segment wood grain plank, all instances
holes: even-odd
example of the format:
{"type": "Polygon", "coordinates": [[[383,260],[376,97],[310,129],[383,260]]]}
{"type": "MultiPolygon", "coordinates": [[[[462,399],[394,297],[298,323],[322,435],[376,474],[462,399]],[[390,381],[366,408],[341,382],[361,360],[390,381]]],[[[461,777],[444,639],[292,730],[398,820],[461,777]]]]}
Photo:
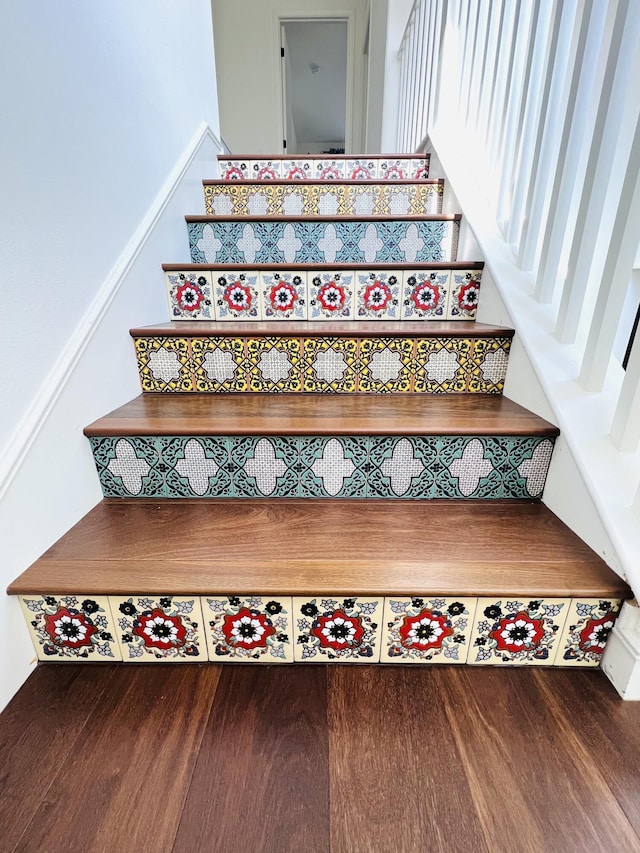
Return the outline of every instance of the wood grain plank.
{"type": "Polygon", "coordinates": [[[558,428],[502,395],[384,395],[268,394],[248,393],[244,394],[142,394],[86,427],[84,433],[88,436],[124,435],[476,435],[557,436],[558,428]]]}
{"type": "MultiPolygon", "coordinates": [[[[348,263],[348,269],[357,271],[388,270],[442,270],[446,269],[473,270],[480,270],[484,268],[484,261],[432,261],[420,263],[412,263],[404,262],[385,262],[372,264],[360,262],[348,263]]],[[[274,270],[274,264],[232,264],[188,263],[182,264],[170,263],[163,263],[162,268],[166,272],[179,271],[203,271],[214,270],[243,272],[250,273],[255,270],[274,270]]],[[[287,270],[336,271],[336,264],[324,263],[302,263],[286,264],[287,270]]],[[[434,321],[427,321],[428,325],[434,321]]]]}
{"type": "MultiPolygon", "coordinates": [[[[286,187],[316,185],[327,186],[327,181],[319,178],[310,178],[302,180],[276,178],[267,182],[260,179],[235,179],[231,181],[223,179],[202,179],[203,186],[225,187],[248,186],[282,186],[286,187]]],[[[363,180],[355,179],[342,179],[332,180],[330,187],[345,186],[365,187],[369,188],[384,187],[389,185],[397,187],[418,185],[422,186],[427,185],[444,186],[444,179],[404,179],[391,181],[376,179],[367,180],[363,186],[363,180]]]]}
{"type": "Polygon", "coordinates": [[[543,850],[584,851],[608,853],[612,850],[640,851],[640,840],[592,759],[584,750],[576,749],[575,739],[567,738],[567,730],[550,710],[550,695],[541,695],[538,686],[543,677],[553,686],[554,670],[533,673],[527,667],[493,671],[480,667],[462,667],[436,673],[436,690],[444,702],[450,725],[465,766],[468,780],[487,844],[492,853],[513,853],[514,849],[536,853],[543,850]]]}
{"type": "Polygon", "coordinates": [[[60,766],[76,749],[76,745],[93,711],[103,700],[105,692],[111,688],[115,667],[106,664],[98,665],[49,664],[37,667],[20,690],[0,716],[0,849],[13,852],[27,826],[52,787],[60,766]]]}
{"type": "Polygon", "coordinates": [[[201,851],[242,849],[291,853],[328,851],[329,820],[328,809],[328,739],[326,717],[326,670],[322,667],[251,666],[231,665],[224,670],[215,704],[208,723],[174,847],[174,851],[201,851]]]}
{"type": "Polygon", "coordinates": [[[577,740],[581,746],[583,759],[586,754],[594,764],[614,795],[637,834],[640,835],[640,703],[622,701],[611,684],[602,672],[585,672],[565,669],[557,671],[551,679],[546,672],[536,672],[537,686],[567,737],[577,740]]]}
{"type": "Polygon", "coordinates": [[[302,594],[326,592],[352,594],[492,594],[564,597],[570,595],[627,597],[631,590],[605,563],[540,502],[502,501],[481,502],[451,501],[414,502],[285,500],[279,501],[222,500],[102,501],[7,588],[10,594],[45,592],[76,593],[79,587],[94,594],[131,592],[131,566],[135,564],[136,585],[149,591],[201,594],[227,589],[245,592],[302,594]],[[422,533],[427,522],[429,531],[428,550],[422,533]],[[175,531],[188,531],[188,537],[175,535],[175,531]],[[354,531],[366,531],[366,536],[354,536],[354,531]]]}
{"type": "Polygon", "coordinates": [[[470,321],[404,321],[400,322],[370,321],[346,321],[337,323],[287,321],[284,327],[282,321],[230,322],[222,321],[183,321],[160,323],[150,326],[131,329],[130,334],[133,338],[161,337],[253,337],[272,336],[280,338],[352,338],[375,337],[430,339],[435,338],[487,338],[491,337],[512,338],[515,330],[504,327],[477,323],[470,321]]]}
{"type": "MultiPolygon", "coordinates": [[[[398,215],[391,216],[381,215],[354,216],[354,215],[340,217],[339,222],[396,222],[454,221],[458,222],[462,219],[462,214],[442,214],[398,215]]],[[[258,216],[224,216],[202,215],[187,215],[184,220],[188,223],[201,222],[221,224],[227,222],[267,222],[271,221],[281,223],[283,220],[281,216],[270,215],[258,216]]],[[[293,216],[285,218],[287,223],[299,222],[320,222],[337,221],[334,216],[310,215],[312,216],[293,216]]],[[[340,264],[341,268],[351,268],[352,264],[349,262],[340,264]]]]}
{"type": "Polygon", "coordinates": [[[331,849],[343,853],[398,853],[402,851],[437,850],[464,853],[494,850],[486,845],[462,762],[439,693],[435,668],[343,666],[329,669],[328,710],[330,741],[331,849]]]}
{"type": "Polygon", "coordinates": [[[269,154],[258,155],[254,154],[237,154],[221,154],[217,155],[218,161],[231,162],[229,161],[264,160],[276,161],[303,160],[329,160],[338,162],[351,159],[363,159],[375,161],[380,160],[394,160],[398,159],[407,160],[425,161],[428,163],[430,159],[430,153],[419,154],[409,153],[390,153],[383,155],[368,155],[363,158],[357,158],[350,154],[316,154],[284,155],[281,153],[271,155],[269,154]]]}
{"type": "Polygon", "coordinates": [[[73,848],[97,851],[131,851],[152,848],[160,853],[171,849],[219,677],[219,667],[175,665],[119,666],[115,672],[107,693],[95,708],[71,754],[59,762],[59,769],[40,807],[26,827],[16,850],[26,853],[42,850],[60,851],[69,849],[69,837],[73,838],[73,848]]]}

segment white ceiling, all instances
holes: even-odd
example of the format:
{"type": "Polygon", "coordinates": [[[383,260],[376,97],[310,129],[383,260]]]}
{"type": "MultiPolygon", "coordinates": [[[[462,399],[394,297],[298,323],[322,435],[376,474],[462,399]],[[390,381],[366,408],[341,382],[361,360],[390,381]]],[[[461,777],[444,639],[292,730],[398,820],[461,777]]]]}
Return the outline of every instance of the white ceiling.
{"type": "Polygon", "coordinates": [[[298,142],[344,141],[345,135],[347,40],[347,22],[306,22],[289,22],[285,24],[288,59],[291,65],[292,93],[287,95],[292,99],[293,118],[298,142]],[[313,64],[319,66],[319,72],[314,75],[311,68],[313,64]]]}

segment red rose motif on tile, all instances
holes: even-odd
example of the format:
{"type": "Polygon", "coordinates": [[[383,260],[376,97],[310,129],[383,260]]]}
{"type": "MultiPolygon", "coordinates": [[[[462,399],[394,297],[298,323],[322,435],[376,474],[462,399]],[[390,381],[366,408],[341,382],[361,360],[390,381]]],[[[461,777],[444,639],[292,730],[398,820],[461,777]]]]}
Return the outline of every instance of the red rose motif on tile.
{"type": "Polygon", "coordinates": [[[65,608],[61,608],[54,614],[45,616],[45,630],[55,645],[71,648],[78,648],[84,646],[90,646],[92,642],[91,638],[98,630],[87,617],[82,613],[65,608]]]}
{"type": "Polygon", "coordinates": [[[531,619],[526,612],[520,612],[514,615],[502,618],[495,629],[489,633],[490,637],[496,640],[498,650],[516,653],[533,649],[537,647],[544,636],[543,619],[531,619]]]}
{"type": "Polygon", "coordinates": [[[278,179],[274,169],[269,167],[265,167],[258,170],[257,175],[258,180],[273,180],[278,179]]]}
{"type": "Polygon", "coordinates": [[[326,284],[322,285],[319,290],[317,296],[318,300],[324,309],[331,312],[337,311],[342,309],[344,305],[346,296],[344,288],[333,281],[331,281],[326,284]]]}
{"type": "Polygon", "coordinates": [[[436,615],[428,610],[422,610],[418,615],[413,617],[405,616],[399,630],[402,645],[408,648],[416,648],[422,651],[430,649],[441,648],[446,637],[453,635],[454,631],[449,620],[443,615],[436,615]]]}
{"type": "Polygon", "coordinates": [[[270,623],[266,616],[256,611],[252,611],[247,608],[242,608],[236,615],[226,615],[223,620],[222,631],[228,644],[232,646],[238,646],[246,649],[263,648],[267,646],[267,639],[275,633],[275,629],[270,623]]]}
{"type": "Polygon", "coordinates": [[[361,180],[372,179],[371,172],[367,169],[361,166],[359,166],[353,170],[349,176],[349,180],[361,180]]]}
{"type": "Polygon", "coordinates": [[[235,281],[228,285],[223,292],[223,298],[231,308],[237,311],[247,311],[251,306],[252,300],[252,296],[250,288],[239,281],[235,281]]]}
{"type": "Polygon", "coordinates": [[[392,298],[392,293],[390,288],[386,284],[376,280],[365,288],[363,295],[363,299],[366,309],[374,311],[380,311],[384,310],[389,302],[392,298]]]}
{"type": "Polygon", "coordinates": [[[471,311],[477,308],[479,293],[479,284],[475,281],[470,281],[470,282],[462,286],[458,294],[458,303],[461,311],[471,311]]]}
{"type": "Polygon", "coordinates": [[[298,299],[298,295],[295,288],[286,282],[282,281],[272,287],[269,294],[269,297],[273,310],[282,312],[290,310],[298,299]]]}
{"type": "Polygon", "coordinates": [[[339,180],[340,176],[336,168],[329,167],[322,170],[319,177],[323,180],[339,180]]]}
{"type": "Polygon", "coordinates": [[[306,179],[306,173],[302,168],[298,167],[294,167],[289,170],[284,179],[291,180],[302,180],[306,179]]]}
{"type": "Polygon", "coordinates": [[[603,653],[607,641],[612,628],[615,622],[615,615],[610,612],[606,616],[599,619],[588,619],[586,625],[580,633],[579,646],[582,651],[587,651],[599,655],[603,653]]]}
{"type": "Polygon", "coordinates": [[[243,180],[245,176],[242,170],[237,167],[231,167],[224,173],[223,178],[225,180],[243,180]]]}
{"type": "Polygon", "coordinates": [[[182,285],[177,289],[176,298],[178,305],[182,310],[190,311],[194,311],[198,309],[204,297],[203,292],[199,286],[190,282],[182,285]]]}
{"type": "Polygon", "coordinates": [[[441,291],[438,285],[430,283],[424,283],[417,286],[411,295],[411,298],[417,308],[424,311],[435,309],[439,303],[441,298],[441,291]]]}
{"type": "Polygon", "coordinates": [[[383,180],[404,180],[405,178],[404,172],[400,169],[396,167],[391,168],[386,170],[383,175],[383,180]]]}
{"type": "Polygon", "coordinates": [[[141,637],[146,647],[159,648],[164,650],[184,645],[187,631],[179,616],[167,616],[163,610],[157,608],[149,613],[145,613],[136,618],[132,631],[134,635],[141,637]]]}
{"type": "Polygon", "coordinates": [[[420,166],[415,170],[413,175],[413,179],[418,180],[428,179],[428,168],[424,166],[420,166]]]}
{"type": "Polygon", "coordinates": [[[358,646],[364,634],[364,628],[359,617],[349,617],[341,610],[337,610],[328,616],[318,616],[316,620],[318,624],[311,629],[311,633],[319,639],[321,646],[339,651],[348,647],[358,646]]]}

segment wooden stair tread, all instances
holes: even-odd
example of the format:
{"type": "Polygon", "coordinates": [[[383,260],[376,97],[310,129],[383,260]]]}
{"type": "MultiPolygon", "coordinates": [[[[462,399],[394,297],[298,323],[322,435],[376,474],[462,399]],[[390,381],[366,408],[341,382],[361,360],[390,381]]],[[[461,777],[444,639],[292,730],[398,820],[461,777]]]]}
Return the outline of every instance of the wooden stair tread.
{"type": "Polygon", "coordinates": [[[329,189],[340,185],[365,187],[380,186],[396,186],[408,185],[423,186],[427,185],[438,186],[444,186],[444,179],[421,179],[409,178],[388,180],[374,178],[365,180],[359,179],[333,179],[329,182],[320,178],[313,177],[303,181],[292,179],[279,178],[266,180],[256,179],[236,179],[232,181],[221,178],[213,179],[202,179],[203,186],[233,187],[238,186],[257,186],[261,187],[279,185],[302,187],[310,185],[321,185],[329,189]]]}
{"type": "Polygon", "coordinates": [[[491,337],[512,338],[515,330],[505,327],[477,323],[473,321],[346,321],[328,322],[286,320],[288,321],[179,321],[162,323],[130,329],[131,337],[181,337],[190,336],[245,337],[249,336],[306,337],[344,337],[353,338],[366,337],[425,338],[439,337],[450,338],[480,338],[491,337]]]}
{"type": "Polygon", "coordinates": [[[302,595],[313,594],[404,595],[430,593],[441,595],[617,598],[631,595],[626,583],[541,503],[526,501],[431,501],[427,507],[421,502],[400,501],[240,500],[113,500],[101,502],[8,587],[8,594],[86,594],[170,593],[196,595],[219,592],[302,595]]]}
{"type": "MultiPolygon", "coordinates": [[[[339,217],[339,221],[334,215],[289,216],[275,215],[247,216],[229,215],[222,216],[210,215],[186,215],[184,220],[188,223],[204,222],[212,224],[220,224],[226,222],[257,222],[273,221],[291,223],[298,221],[303,222],[346,222],[350,221],[363,222],[387,222],[392,221],[409,222],[414,221],[418,222],[433,221],[461,221],[462,214],[440,214],[420,214],[408,215],[404,214],[384,215],[347,215],[339,217]]],[[[351,268],[352,262],[338,262],[339,268],[351,268]]],[[[289,268],[286,263],[277,265],[282,268],[289,268]]]]}
{"type": "Polygon", "coordinates": [[[404,395],[310,394],[267,394],[250,392],[241,394],[143,394],[87,426],[84,431],[86,436],[132,435],[358,435],[516,435],[557,436],[558,428],[502,395],[436,395],[408,394],[404,395]]]}
{"type": "Polygon", "coordinates": [[[452,269],[457,270],[482,270],[485,262],[445,261],[440,262],[428,261],[420,263],[400,262],[384,262],[378,263],[350,262],[346,265],[340,265],[325,263],[294,263],[264,264],[246,263],[236,264],[220,263],[187,263],[183,264],[171,263],[162,264],[163,271],[168,272],[205,271],[243,271],[285,269],[289,271],[335,271],[338,267],[350,270],[362,271],[413,270],[419,271],[452,269]]]}
{"type": "Polygon", "coordinates": [[[220,161],[244,160],[286,161],[305,160],[352,161],[359,160],[364,162],[379,160],[387,161],[398,160],[422,160],[429,161],[430,153],[417,154],[411,153],[396,153],[373,155],[335,154],[276,154],[237,154],[218,154],[216,158],[220,161]]]}

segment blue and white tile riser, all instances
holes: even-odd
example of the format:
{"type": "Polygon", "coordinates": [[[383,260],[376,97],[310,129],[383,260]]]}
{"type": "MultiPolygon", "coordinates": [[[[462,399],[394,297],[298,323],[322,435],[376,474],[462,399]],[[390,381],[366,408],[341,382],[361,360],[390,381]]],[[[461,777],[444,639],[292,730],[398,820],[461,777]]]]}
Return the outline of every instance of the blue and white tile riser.
{"type": "Polygon", "coordinates": [[[263,498],[289,498],[526,499],[541,497],[553,448],[553,440],[547,437],[519,436],[268,436],[123,436],[91,437],[90,442],[105,497],[174,498],[263,498]]]}
{"type": "Polygon", "coordinates": [[[364,263],[385,263],[448,262],[456,260],[459,225],[459,219],[437,218],[418,220],[389,219],[384,221],[363,219],[328,222],[324,220],[212,220],[187,218],[191,258],[193,263],[252,264],[334,263],[339,264],[364,263]]]}

